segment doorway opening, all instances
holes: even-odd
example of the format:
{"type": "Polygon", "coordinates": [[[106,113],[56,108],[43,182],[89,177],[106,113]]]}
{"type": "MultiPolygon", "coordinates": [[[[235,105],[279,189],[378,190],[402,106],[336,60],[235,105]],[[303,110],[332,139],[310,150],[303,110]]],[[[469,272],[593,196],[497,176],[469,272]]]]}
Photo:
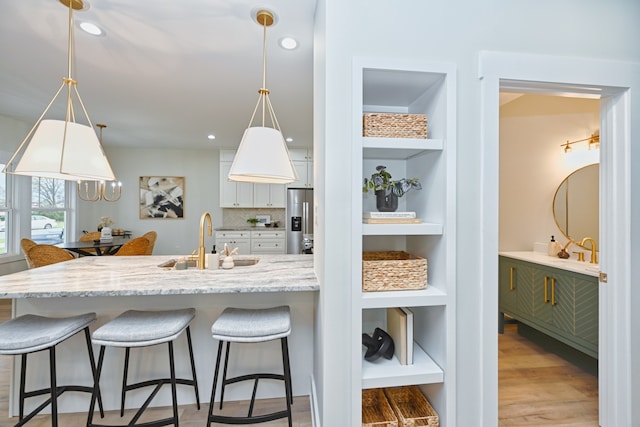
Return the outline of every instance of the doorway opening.
{"type": "Polygon", "coordinates": [[[499,91],[509,88],[531,93],[581,94],[597,96],[600,101],[600,138],[607,143],[601,145],[600,166],[600,222],[599,323],[598,367],[599,371],[599,424],[603,426],[630,425],[632,410],[630,390],[633,380],[628,373],[632,371],[630,360],[632,340],[630,319],[635,316],[631,309],[631,240],[632,232],[630,214],[632,206],[630,153],[631,149],[631,132],[636,126],[631,119],[631,107],[637,95],[632,95],[631,87],[640,87],[636,64],[602,60],[530,54],[495,52],[481,52],[479,72],[482,97],[482,148],[480,193],[481,217],[483,227],[480,246],[482,326],[482,368],[483,423],[496,426],[498,418],[498,311],[498,244],[499,180],[496,171],[499,167],[499,91]]]}
{"type": "Polygon", "coordinates": [[[499,357],[499,425],[512,425],[538,422],[542,425],[569,422],[586,426],[598,426],[598,380],[597,376],[598,328],[598,294],[597,271],[584,256],[587,250],[577,244],[586,236],[599,241],[598,213],[599,188],[598,181],[599,146],[594,142],[589,145],[591,135],[598,134],[600,123],[600,100],[594,95],[557,94],[545,92],[508,92],[501,88],[500,96],[499,155],[499,281],[500,334],[498,339],[499,357]],[[550,246],[566,247],[571,259],[566,261],[548,254],[550,246]],[[553,272],[554,290],[553,300],[541,290],[553,272]],[[563,270],[567,265],[583,272],[580,276],[573,276],[574,270],[563,270]],[[566,201],[581,202],[580,207],[569,206],[566,201]],[[571,141],[569,152],[561,145],[571,141]],[[571,185],[570,197],[566,198],[569,181],[571,185]],[[557,243],[549,245],[550,238],[557,243]]]}

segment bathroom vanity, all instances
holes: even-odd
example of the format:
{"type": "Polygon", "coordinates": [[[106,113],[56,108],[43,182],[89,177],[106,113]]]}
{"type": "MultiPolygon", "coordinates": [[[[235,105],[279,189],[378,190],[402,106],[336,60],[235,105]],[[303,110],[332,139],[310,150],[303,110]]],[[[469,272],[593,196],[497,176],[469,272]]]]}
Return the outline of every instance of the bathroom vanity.
{"type": "Polygon", "coordinates": [[[501,252],[499,258],[499,299],[500,325],[502,329],[505,314],[525,325],[574,349],[595,359],[598,357],[598,329],[599,309],[598,268],[592,264],[570,260],[564,260],[536,252],[501,252]]]}

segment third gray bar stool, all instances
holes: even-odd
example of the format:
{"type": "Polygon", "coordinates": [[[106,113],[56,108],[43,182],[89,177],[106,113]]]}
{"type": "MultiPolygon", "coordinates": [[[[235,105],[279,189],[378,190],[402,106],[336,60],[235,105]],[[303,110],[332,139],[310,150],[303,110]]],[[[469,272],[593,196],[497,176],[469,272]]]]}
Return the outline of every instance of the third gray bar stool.
{"type": "Polygon", "coordinates": [[[251,424],[265,422],[282,418],[288,418],[288,426],[292,427],[292,418],[291,407],[293,400],[287,338],[291,331],[290,307],[285,306],[263,309],[252,309],[226,308],[211,328],[213,338],[219,341],[207,426],[210,427],[212,422],[227,424],[251,424]],[[257,343],[275,340],[280,338],[281,344],[283,367],[284,374],[264,373],[258,373],[227,378],[227,371],[230,347],[231,342],[240,343],[257,343]],[[218,415],[213,414],[215,396],[223,347],[223,343],[227,343],[221,387],[220,409],[222,410],[226,385],[248,380],[255,380],[247,417],[237,417],[218,415]],[[284,386],[286,398],[286,409],[263,415],[253,415],[253,411],[258,383],[260,378],[284,381],[284,386]]]}

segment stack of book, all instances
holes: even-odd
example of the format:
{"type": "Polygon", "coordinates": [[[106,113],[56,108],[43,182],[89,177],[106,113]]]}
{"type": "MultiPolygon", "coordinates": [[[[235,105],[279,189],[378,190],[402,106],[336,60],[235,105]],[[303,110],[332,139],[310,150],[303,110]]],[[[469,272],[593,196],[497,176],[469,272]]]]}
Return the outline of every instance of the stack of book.
{"type": "Polygon", "coordinates": [[[411,224],[422,223],[422,219],[416,217],[416,212],[363,212],[363,222],[369,224],[411,224]]]}
{"type": "Polygon", "coordinates": [[[387,331],[393,340],[395,350],[394,354],[401,365],[409,365],[413,364],[413,352],[414,348],[413,331],[413,313],[408,307],[393,307],[387,309],[387,331]]]}

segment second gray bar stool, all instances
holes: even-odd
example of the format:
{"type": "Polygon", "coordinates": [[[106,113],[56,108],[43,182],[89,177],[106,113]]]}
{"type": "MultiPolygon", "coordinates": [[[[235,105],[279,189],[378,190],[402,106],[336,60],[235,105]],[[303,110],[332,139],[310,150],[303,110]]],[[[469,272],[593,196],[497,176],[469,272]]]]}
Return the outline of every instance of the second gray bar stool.
{"type": "Polygon", "coordinates": [[[121,397],[121,411],[119,415],[123,416],[126,392],[132,390],[144,387],[155,386],[153,391],[126,426],[135,426],[156,427],[170,425],[179,426],[176,384],[194,386],[197,408],[200,409],[199,396],[189,323],[196,317],[194,308],[163,311],[145,311],[129,310],[97,329],[92,336],[92,342],[100,346],[94,391],[88,416],[87,427],[100,426],[93,423],[93,414],[96,397],[99,393],[99,383],[106,346],[126,348],[124,367],[123,383],[121,397]],[[145,347],[163,343],[168,343],[170,377],[127,384],[129,355],[131,347],[145,347]],[[173,416],[159,420],[135,424],[164,384],[171,384],[173,416]],[[177,379],[175,373],[173,342],[186,330],[187,339],[192,373],[192,379],[177,379]]]}

